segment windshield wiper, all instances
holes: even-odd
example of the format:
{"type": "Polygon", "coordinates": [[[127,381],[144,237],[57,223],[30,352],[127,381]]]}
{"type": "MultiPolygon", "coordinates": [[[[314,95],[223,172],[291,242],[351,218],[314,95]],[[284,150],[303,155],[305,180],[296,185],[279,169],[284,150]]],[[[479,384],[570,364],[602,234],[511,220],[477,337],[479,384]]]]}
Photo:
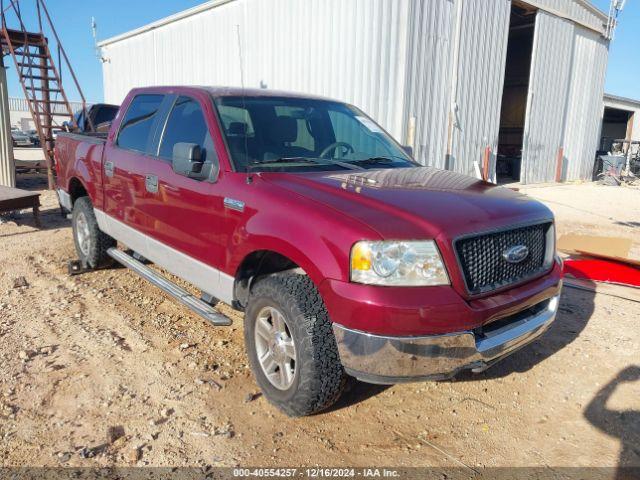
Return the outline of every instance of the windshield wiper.
{"type": "Polygon", "coordinates": [[[269,164],[282,163],[318,163],[314,159],[306,157],[279,157],[281,158],[276,158],[265,160],[260,161],[256,160],[250,163],[249,165],[269,164]]]}
{"type": "Polygon", "coordinates": [[[337,165],[349,170],[362,170],[362,167],[357,166],[347,162],[343,162],[332,159],[326,159],[324,158],[320,159],[305,157],[283,157],[279,158],[260,161],[254,161],[247,165],[247,169],[251,170],[255,168],[258,168],[262,165],[287,164],[296,163],[309,163],[319,165],[337,165]]]}
{"type": "Polygon", "coordinates": [[[258,168],[262,165],[284,164],[297,163],[310,163],[317,164],[318,162],[310,158],[302,157],[282,157],[278,158],[260,161],[254,161],[248,164],[247,167],[249,169],[258,168]]]}
{"type": "Polygon", "coordinates": [[[390,158],[386,157],[378,156],[380,157],[371,157],[363,159],[353,160],[349,161],[349,163],[370,163],[374,164],[383,163],[385,164],[394,163],[394,160],[390,158]]]}

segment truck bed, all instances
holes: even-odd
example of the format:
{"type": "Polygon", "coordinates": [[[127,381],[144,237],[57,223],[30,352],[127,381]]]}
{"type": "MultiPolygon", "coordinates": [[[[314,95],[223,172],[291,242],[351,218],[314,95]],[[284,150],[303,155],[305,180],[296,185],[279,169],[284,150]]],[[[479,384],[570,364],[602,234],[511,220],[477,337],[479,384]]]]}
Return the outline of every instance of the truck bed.
{"type": "Polygon", "coordinates": [[[75,132],[62,132],[57,135],[57,140],[63,137],[74,139],[76,141],[80,142],[87,141],[97,143],[105,143],[107,138],[108,132],[85,132],[81,133],[75,132]]]}
{"type": "Polygon", "coordinates": [[[102,156],[107,138],[107,133],[77,133],[66,132],[58,134],[56,139],[55,154],[55,166],[57,174],[57,188],[70,195],[74,195],[74,190],[80,186],[86,190],[97,201],[101,200],[102,170],[102,156]]]}

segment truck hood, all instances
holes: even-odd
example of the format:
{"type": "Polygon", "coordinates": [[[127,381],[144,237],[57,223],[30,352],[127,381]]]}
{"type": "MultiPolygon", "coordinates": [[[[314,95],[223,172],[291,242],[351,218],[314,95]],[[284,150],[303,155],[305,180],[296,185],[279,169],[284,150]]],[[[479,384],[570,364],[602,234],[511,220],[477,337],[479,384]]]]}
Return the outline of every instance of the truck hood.
{"type": "Polygon", "coordinates": [[[449,240],[463,234],[484,231],[507,226],[553,219],[551,211],[540,203],[518,192],[453,172],[426,167],[340,172],[331,172],[296,174],[290,173],[260,173],[263,179],[282,188],[306,197],[343,213],[375,230],[385,239],[406,239],[437,238],[442,241],[449,240]]]}

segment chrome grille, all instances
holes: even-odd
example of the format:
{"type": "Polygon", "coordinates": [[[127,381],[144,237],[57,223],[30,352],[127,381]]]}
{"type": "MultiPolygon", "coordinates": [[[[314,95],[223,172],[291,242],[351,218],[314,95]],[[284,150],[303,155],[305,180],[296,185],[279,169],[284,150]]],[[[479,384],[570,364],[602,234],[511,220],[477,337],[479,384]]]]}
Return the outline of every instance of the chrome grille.
{"type": "Polygon", "coordinates": [[[455,241],[455,248],[462,270],[468,291],[472,294],[483,293],[520,282],[541,273],[545,270],[545,263],[548,233],[553,224],[550,222],[462,238],[455,241]],[[518,263],[511,263],[505,259],[505,254],[511,247],[525,245],[530,250],[526,258],[518,263]]]}

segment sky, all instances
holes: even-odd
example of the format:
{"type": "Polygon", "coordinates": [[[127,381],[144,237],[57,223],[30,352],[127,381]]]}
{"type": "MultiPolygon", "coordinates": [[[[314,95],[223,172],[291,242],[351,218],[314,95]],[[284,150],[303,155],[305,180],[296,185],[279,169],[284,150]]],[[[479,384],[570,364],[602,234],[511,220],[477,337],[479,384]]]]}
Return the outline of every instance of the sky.
{"type": "MultiPolygon", "coordinates": [[[[63,0],[48,0],[47,5],[63,45],[69,56],[86,98],[90,102],[102,101],[103,93],[101,63],[96,55],[91,29],[91,17],[96,17],[98,40],[102,40],[133,29],[204,2],[200,0],[63,0]]],[[[605,92],[631,98],[640,99],[640,0],[628,0],[622,13],[615,38],[610,48],[609,61],[605,92]]],[[[8,76],[10,96],[23,97],[22,92],[10,58],[6,58],[6,63],[9,67],[8,76]]],[[[607,12],[609,7],[609,0],[592,0],[596,6],[607,12]]],[[[30,10],[34,0],[21,0],[25,14],[30,10]]],[[[78,100],[78,95],[73,91],[68,91],[71,100],[78,100]]]]}

